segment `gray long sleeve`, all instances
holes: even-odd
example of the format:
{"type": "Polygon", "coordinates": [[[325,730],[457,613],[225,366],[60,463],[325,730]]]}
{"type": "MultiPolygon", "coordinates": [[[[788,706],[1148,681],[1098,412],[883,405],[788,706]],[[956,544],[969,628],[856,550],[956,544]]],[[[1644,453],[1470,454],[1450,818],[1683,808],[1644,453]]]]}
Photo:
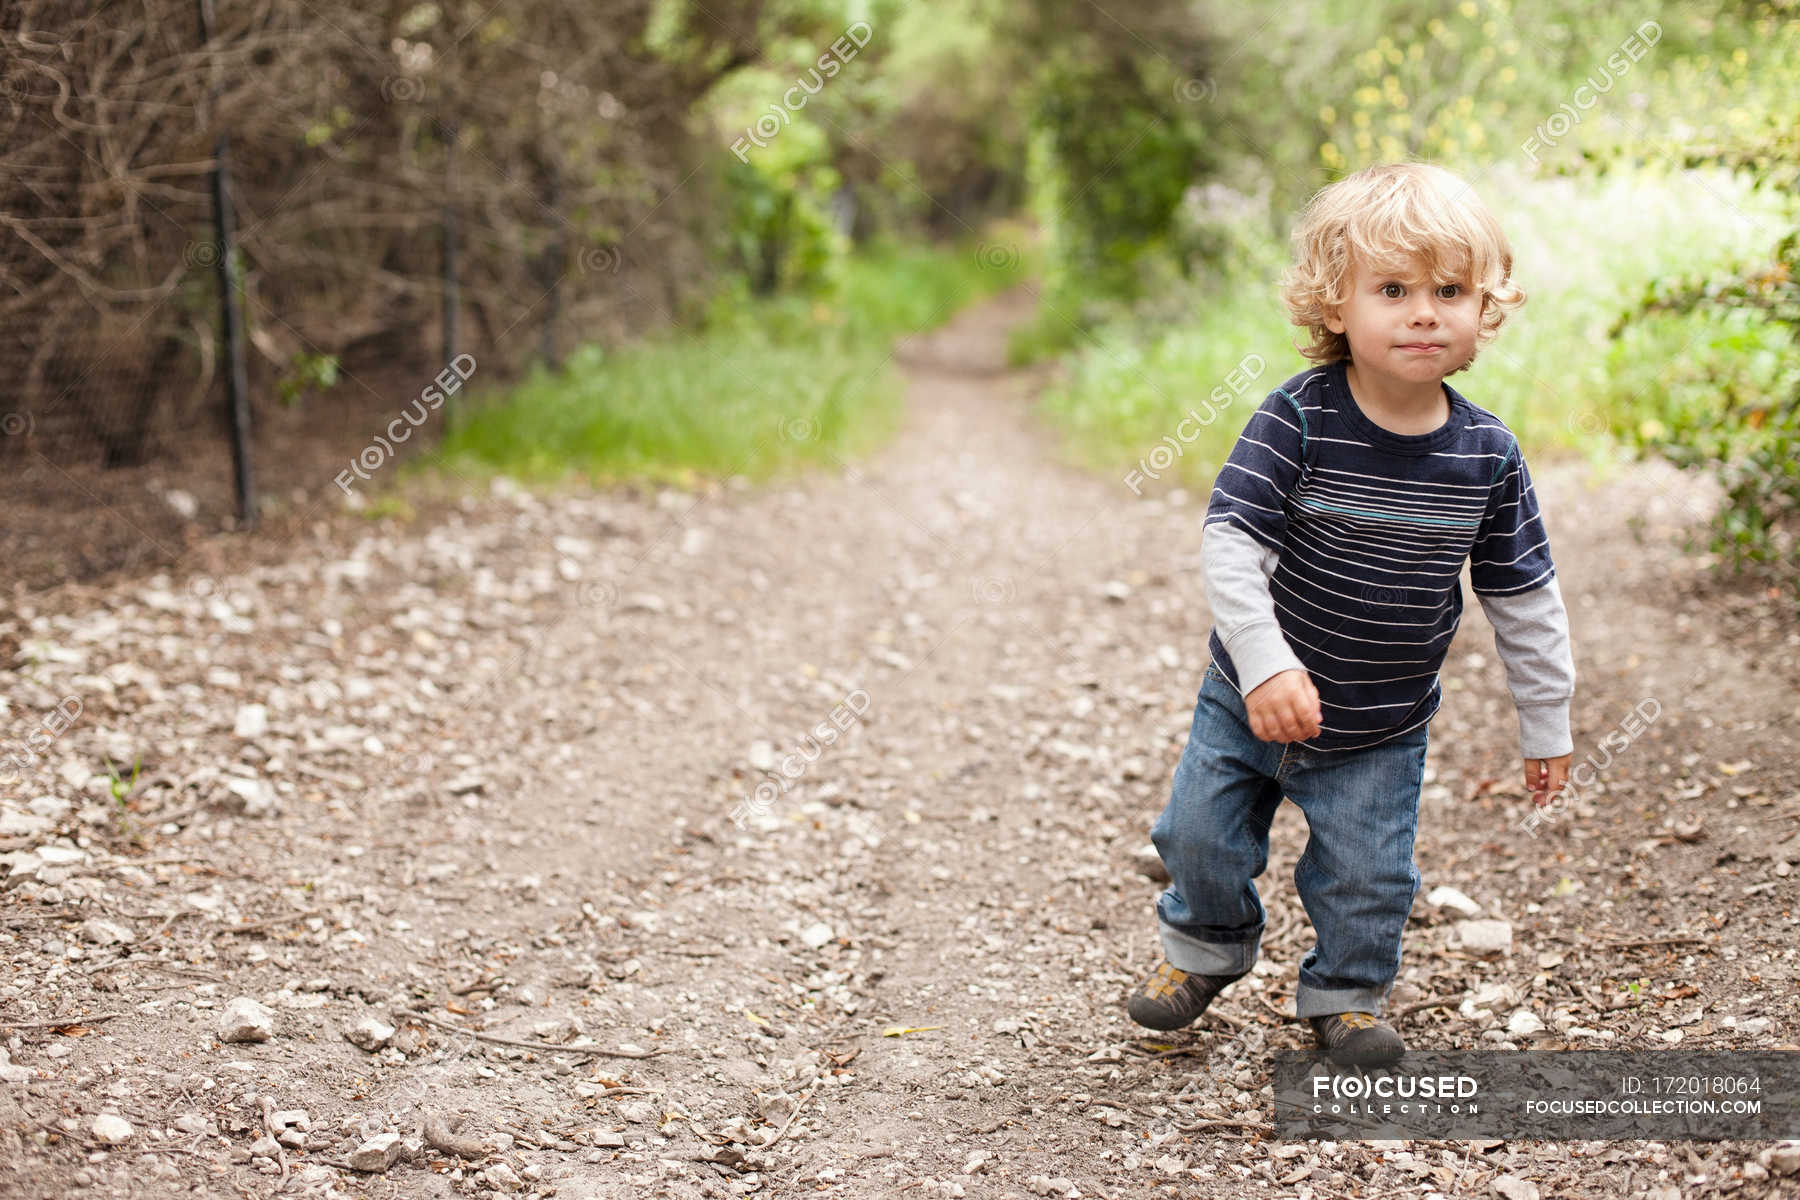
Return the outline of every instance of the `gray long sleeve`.
{"type": "Polygon", "coordinates": [[[1567,614],[1555,576],[1543,586],[1519,593],[1495,595],[1475,593],[1495,633],[1495,645],[1506,671],[1508,685],[1518,711],[1522,754],[1524,758],[1546,758],[1573,753],[1570,715],[1575,679],[1567,614]]]}
{"type": "Polygon", "coordinates": [[[1206,525],[1202,540],[1202,560],[1206,594],[1218,634],[1234,667],[1240,694],[1247,695],[1266,679],[1283,670],[1305,668],[1284,637],[1279,626],[1268,581],[1279,558],[1279,551],[1262,546],[1254,537],[1227,521],[1206,525]]]}

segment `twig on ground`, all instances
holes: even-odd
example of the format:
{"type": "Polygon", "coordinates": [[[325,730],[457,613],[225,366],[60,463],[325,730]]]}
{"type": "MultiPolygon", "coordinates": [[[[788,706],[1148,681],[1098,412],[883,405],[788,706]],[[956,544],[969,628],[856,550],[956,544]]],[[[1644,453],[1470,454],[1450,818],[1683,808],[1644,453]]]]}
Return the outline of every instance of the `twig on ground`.
{"type": "Polygon", "coordinates": [[[58,1019],[40,1021],[18,1022],[0,1022],[0,1029],[61,1028],[59,1027],[93,1024],[126,1016],[126,1013],[105,1013],[81,1016],[70,1016],[58,1019]]]}
{"type": "Polygon", "coordinates": [[[1603,943],[1607,948],[1618,949],[1645,948],[1668,945],[1704,943],[1707,939],[1693,935],[1678,935],[1669,937],[1650,939],[1632,939],[1616,941],[1610,941],[1603,943]]]}
{"type": "Polygon", "coordinates": [[[640,1059],[658,1056],[665,1052],[658,1050],[636,1052],[589,1046],[574,1046],[507,1038],[468,1029],[415,1010],[398,1010],[398,1015],[416,1020],[487,1043],[557,1054],[570,1054],[640,1059]]]}

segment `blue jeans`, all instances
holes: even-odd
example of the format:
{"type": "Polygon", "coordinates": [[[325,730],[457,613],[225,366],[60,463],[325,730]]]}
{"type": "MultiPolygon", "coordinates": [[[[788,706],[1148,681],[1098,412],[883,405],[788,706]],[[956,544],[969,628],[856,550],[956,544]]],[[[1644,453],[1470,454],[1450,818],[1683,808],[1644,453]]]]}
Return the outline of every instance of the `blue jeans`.
{"type": "Polygon", "coordinates": [[[1191,974],[1240,974],[1256,962],[1266,914],[1253,881],[1267,868],[1268,830],[1284,795],[1301,807],[1309,826],[1308,842],[1294,870],[1296,888],[1315,930],[1316,944],[1301,961],[1295,1011],[1300,1018],[1352,1011],[1379,1014],[1400,966],[1402,933],[1420,880],[1412,857],[1428,738],[1426,724],[1380,745],[1352,751],[1318,751],[1293,743],[1264,742],[1251,733],[1244,700],[1216,664],[1208,663],[1188,740],[1176,770],[1170,800],[1152,827],[1151,838],[1172,879],[1155,906],[1168,963],[1191,974]]]}

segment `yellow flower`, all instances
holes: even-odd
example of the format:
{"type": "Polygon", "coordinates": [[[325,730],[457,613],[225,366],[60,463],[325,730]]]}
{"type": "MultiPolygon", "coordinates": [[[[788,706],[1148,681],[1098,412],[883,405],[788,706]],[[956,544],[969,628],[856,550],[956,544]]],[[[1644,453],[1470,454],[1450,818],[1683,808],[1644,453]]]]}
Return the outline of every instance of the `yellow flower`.
{"type": "Polygon", "coordinates": [[[1509,65],[1502,68],[1497,74],[1497,79],[1499,83],[1504,85],[1513,83],[1518,77],[1518,73],[1514,67],[1509,65]]]}
{"type": "Polygon", "coordinates": [[[1464,17],[1472,20],[1477,17],[1479,10],[1477,5],[1471,0],[1465,0],[1458,6],[1458,10],[1464,17]]]}
{"type": "Polygon", "coordinates": [[[1353,124],[1359,129],[1366,129],[1370,123],[1370,115],[1367,111],[1359,110],[1353,114],[1353,124]]]}
{"type": "Polygon", "coordinates": [[[1337,122],[1337,116],[1335,108],[1330,105],[1324,105],[1319,111],[1319,117],[1322,123],[1329,125],[1337,122]]]}
{"type": "Polygon", "coordinates": [[[1646,440],[1655,440],[1661,438],[1666,430],[1662,423],[1654,419],[1646,419],[1639,424],[1638,431],[1641,437],[1646,440]]]}

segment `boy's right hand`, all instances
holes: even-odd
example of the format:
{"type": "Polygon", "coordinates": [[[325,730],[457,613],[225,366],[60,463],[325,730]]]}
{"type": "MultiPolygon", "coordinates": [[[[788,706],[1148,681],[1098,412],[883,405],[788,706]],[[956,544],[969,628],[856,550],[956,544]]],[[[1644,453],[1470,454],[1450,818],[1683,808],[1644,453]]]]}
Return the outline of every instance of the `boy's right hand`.
{"type": "Polygon", "coordinates": [[[1307,671],[1298,669],[1289,669],[1277,673],[1260,684],[1245,697],[1247,711],[1252,732],[1260,740],[1272,742],[1302,741],[1317,735],[1321,730],[1322,715],[1318,693],[1307,671]]]}

